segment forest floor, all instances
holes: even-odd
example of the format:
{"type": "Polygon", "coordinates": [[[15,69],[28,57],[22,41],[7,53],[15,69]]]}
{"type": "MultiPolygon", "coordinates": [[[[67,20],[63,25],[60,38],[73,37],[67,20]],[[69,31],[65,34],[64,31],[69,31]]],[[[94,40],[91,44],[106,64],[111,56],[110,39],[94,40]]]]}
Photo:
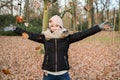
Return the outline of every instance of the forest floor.
{"type": "MultiPolygon", "coordinates": [[[[120,33],[116,32],[108,32],[102,31],[92,36],[80,41],[74,43],[70,45],[69,52],[68,51],[69,57],[70,69],[69,71],[71,79],[72,80],[120,80],[120,33]]],[[[0,80],[42,80],[43,71],[42,71],[41,67],[43,59],[44,54],[42,54],[38,51],[41,49],[41,44],[25,39],[24,39],[20,36],[0,36],[0,80]]]]}

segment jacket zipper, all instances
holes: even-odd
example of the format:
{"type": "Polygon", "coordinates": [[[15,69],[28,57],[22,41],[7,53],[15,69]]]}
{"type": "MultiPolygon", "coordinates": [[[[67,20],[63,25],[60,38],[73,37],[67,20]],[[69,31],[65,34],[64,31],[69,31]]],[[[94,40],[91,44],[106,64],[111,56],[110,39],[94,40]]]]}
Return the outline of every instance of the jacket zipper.
{"type": "Polygon", "coordinates": [[[48,56],[46,56],[46,66],[48,63],[48,56]]]}
{"type": "Polygon", "coordinates": [[[65,61],[67,67],[67,63],[66,59],[67,59],[65,55],[64,57],[65,61]]]}
{"type": "Polygon", "coordinates": [[[55,39],[55,71],[57,71],[57,39],[55,39]]]}

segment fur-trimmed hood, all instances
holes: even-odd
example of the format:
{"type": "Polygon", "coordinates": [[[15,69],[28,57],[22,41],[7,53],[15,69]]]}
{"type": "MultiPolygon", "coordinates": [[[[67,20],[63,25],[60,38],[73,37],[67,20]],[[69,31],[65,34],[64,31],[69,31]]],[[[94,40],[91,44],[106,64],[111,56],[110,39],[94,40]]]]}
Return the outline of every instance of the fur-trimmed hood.
{"type": "Polygon", "coordinates": [[[49,28],[47,30],[42,32],[42,34],[44,34],[46,39],[49,40],[49,39],[58,38],[63,38],[68,36],[69,35],[68,31],[64,28],[60,29],[61,30],[56,30],[56,31],[52,33],[49,28]]]}

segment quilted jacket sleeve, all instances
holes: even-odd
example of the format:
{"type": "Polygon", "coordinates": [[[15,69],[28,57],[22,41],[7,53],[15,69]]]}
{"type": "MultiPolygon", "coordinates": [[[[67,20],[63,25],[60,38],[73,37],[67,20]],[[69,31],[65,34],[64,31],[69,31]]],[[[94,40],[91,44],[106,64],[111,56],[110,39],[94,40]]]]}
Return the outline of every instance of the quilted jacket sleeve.
{"type": "Polygon", "coordinates": [[[101,31],[101,30],[97,24],[96,26],[89,28],[91,29],[83,30],[85,31],[75,33],[71,35],[69,35],[69,43],[71,43],[81,40],[94,34],[100,31],[101,31]]]}
{"type": "Polygon", "coordinates": [[[22,29],[18,27],[13,31],[16,33],[20,35],[23,35],[21,34],[25,32],[29,35],[29,38],[27,39],[29,39],[36,42],[43,43],[44,43],[44,35],[34,33],[30,32],[27,32],[27,31],[22,29]]]}

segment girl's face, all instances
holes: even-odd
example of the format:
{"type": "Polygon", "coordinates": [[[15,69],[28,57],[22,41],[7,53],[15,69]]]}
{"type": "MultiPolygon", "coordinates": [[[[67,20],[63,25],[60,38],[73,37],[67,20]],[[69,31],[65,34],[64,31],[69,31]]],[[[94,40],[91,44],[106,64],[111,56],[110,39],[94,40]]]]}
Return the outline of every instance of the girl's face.
{"type": "Polygon", "coordinates": [[[57,30],[58,30],[62,28],[56,23],[50,20],[49,23],[49,27],[52,33],[53,32],[57,30]]]}

